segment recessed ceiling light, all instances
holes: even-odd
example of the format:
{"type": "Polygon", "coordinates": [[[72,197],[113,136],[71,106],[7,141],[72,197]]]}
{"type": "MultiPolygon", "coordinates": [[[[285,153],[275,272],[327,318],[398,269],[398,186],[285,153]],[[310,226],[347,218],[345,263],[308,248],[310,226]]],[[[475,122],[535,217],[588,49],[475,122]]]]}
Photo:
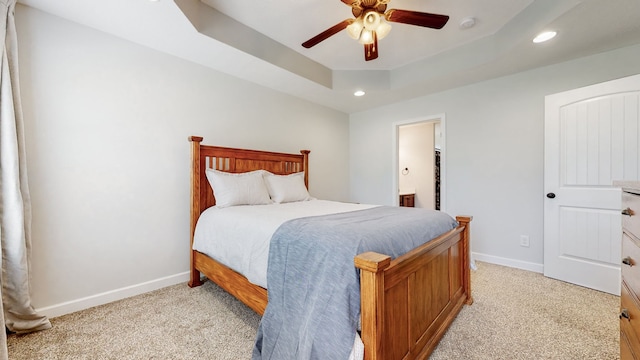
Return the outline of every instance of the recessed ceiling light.
{"type": "Polygon", "coordinates": [[[362,90],[358,90],[354,92],[354,96],[359,97],[363,96],[364,94],[365,96],[365,92],[362,90]]]}
{"type": "Polygon", "coordinates": [[[547,32],[543,32],[537,35],[533,40],[534,43],[539,43],[547,41],[555,37],[557,33],[554,31],[545,31],[547,32]]]}

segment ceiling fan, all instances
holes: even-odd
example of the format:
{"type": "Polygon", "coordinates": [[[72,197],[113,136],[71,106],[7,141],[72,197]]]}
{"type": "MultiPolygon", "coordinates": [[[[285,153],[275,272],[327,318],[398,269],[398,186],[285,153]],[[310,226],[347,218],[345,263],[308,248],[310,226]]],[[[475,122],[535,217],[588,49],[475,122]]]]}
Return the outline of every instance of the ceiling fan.
{"type": "Polygon", "coordinates": [[[378,50],[377,41],[385,37],[392,28],[387,22],[395,22],[437,29],[441,29],[449,20],[449,16],[407,10],[391,9],[387,10],[387,3],[391,0],[340,0],[345,4],[352,7],[352,13],[355,19],[347,19],[331,27],[303,43],[302,46],[306,48],[310,48],[325,40],[335,34],[346,29],[350,37],[357,40],[364,45],[365,59],[367,61],[378,58],[378,50]]]}

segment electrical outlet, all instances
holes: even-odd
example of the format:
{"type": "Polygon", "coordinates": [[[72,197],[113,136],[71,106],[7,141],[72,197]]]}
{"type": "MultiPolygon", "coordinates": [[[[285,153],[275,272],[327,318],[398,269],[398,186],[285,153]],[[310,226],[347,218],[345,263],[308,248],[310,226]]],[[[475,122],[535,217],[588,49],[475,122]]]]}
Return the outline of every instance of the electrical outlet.
{"type": "Polygon", "coordinates": [[[529,247],[530,245],[529,240],[529,236],[525,235],[521,235],[520,238],[520,245],[523,247],[529,247]]]}

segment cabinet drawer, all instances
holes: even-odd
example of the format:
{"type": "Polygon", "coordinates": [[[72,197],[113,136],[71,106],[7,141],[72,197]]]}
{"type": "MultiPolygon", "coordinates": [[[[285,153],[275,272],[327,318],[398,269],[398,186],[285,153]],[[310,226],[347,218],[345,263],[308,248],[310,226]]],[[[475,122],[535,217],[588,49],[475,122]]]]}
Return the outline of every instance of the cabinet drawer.
{"type": "Polygon", "coordinates": [[[622,330],[620,333],[620,359],[623,360],[636,360],[636,358],[631,347],[630,341],[627,339],[626,335],[622,330]]]}
{"type": "Polygon", "coordinates": [[[629,290],[640,297],[640,248],[634,239],[630,237],[625,233],[623,233],[622,248],[622,258],[621,271],[622,277],[629,287],[629,290]]]}
{"type": "Polygon", "coordinates": [[[620,319],[620,331],[624,332],[631,349],[634,354],[640,354],[640,330],[640,308],[633,297],[630,294],[625,282],[623,282],[621,293],[621,314],[624,309],[628,312],[629,319],[622,317],[620,319]]]}
{"type": "Polygon", "coordinates": [[[640,238],[640,195],[638,195],[626,192],[622,192],[622,209],[629,209],[631,215],[622,215],[622,226],[629,232],[640,238]]]}

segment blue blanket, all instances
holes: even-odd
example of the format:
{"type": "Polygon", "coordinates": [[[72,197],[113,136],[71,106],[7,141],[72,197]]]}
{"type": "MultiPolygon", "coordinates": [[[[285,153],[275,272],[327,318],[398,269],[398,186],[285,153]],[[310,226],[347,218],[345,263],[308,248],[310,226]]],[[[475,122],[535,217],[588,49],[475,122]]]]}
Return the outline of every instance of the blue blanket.
{"type": "Polygon", "coordinates": [[[354,256],[367,251],[375,251],[395,258],[457,226],[457,222],[447,214],[437,211],[414,208],[383,206],[352,212],[295,219],[282,224],[273,236],[270,245],[267,277],[268,289],[268,305],[259,326],[252,359],[290,360],[314,359],[347,360],[353,345],[360,315],[359,271],[354,265],[354,256]]]}

